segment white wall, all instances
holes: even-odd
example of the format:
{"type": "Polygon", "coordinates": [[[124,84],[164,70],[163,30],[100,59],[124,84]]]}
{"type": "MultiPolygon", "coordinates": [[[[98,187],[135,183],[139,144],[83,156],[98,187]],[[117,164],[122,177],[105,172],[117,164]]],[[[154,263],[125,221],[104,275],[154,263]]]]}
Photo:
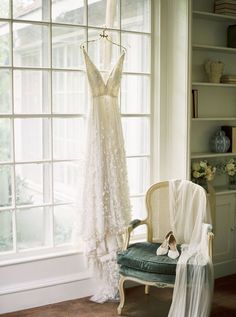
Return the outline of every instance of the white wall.
{"type": "Polygon", "coordinates": [[[189,158],[188,147],[188,110],[190,85],[189,74],[189,53],[190,55],[189,38],[190,33],[189,30],[189,8],[191,1],[185,0],[180,0],[176,1],[170,0],[162,0],[161,5],[161,23],[160,27],[161,31],[160,72],[160,111],[159,115],[160,133],[159,156],[159,178],[162,180],[173,178],[188,178],[188,164],[189,158]]]}
{"type": "Polygon", "coordinates": [[[92,295],[96,289],[96,282],[91,277],[85,265],[84,260],[82,255],[77,253],[71,255],[55,257],[55,258],[40,260],[10,265],[0,266],[0,314],[48,304],[92,295]]]}

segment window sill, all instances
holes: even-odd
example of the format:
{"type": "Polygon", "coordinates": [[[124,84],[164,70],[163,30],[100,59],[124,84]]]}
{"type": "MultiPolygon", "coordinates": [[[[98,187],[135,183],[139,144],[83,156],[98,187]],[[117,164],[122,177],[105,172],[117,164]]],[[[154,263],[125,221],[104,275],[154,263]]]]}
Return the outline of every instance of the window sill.
{"type": "Polygon", "coordinates": [[[82,254],[82,253],[81,249],[75,248],[71,249],[65,248],[61,248],[57,250],[53,250],[51,249],[46,251],[44,250],[28,252],[23,252],[19,254],[6,254],[0,257],[0,267],[14,265],[31,262],[40,261],[55,258],[64,257],[78,254],[82,254]]]}

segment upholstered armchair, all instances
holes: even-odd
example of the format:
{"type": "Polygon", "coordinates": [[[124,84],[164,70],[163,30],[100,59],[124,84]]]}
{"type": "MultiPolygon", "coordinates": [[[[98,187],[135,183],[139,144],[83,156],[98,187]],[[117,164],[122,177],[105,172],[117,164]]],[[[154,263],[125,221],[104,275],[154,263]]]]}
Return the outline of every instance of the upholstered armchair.
{"type": "MultiPolygon", "coordinates": [[[[146,193],[146,200],[147,218],[143,220],[133,220],[125,230],[125,240],[123,250],[118,253],[118,262],[120,269],[119,289],[120,295],[120,303],[118,307],[118,314],[121,314],[125,301],[124,283],[129,280],[145,285],[145,294],[148,294],[149,290],[149,286],[164,287],[174,287],[175,282],[176,268],[178,259],[173,259],[165,255],[156,255],[156,250],[161,244],[166,234],[171,228],[169,216],[169,182],[165,181],[152,185],[146,193]],[[130,244],[130,239],[132,231],[141,225],[145,225],[147,229],[147,241],[130,244]]],[[[213,227],[209,224],[202,224],[206,226],[207,230],[205,230],[206,237],[202,237],[207,240],[207,248],[206,252],[212,257],[212,244],[213,234],[211,231],[213,227]]],[[[177,234],[177,250],[181,253],[180,245],[186,243],[184,235],[177,234]]],[[[213,208],[215,207],[211,195],[213,195],[212,187],[209,188],[210,194],[206,193],[207,197],[206,201],[210,202],[213,208]]],[[[200,186],[193,184],[194,186],[200,186]]]]}

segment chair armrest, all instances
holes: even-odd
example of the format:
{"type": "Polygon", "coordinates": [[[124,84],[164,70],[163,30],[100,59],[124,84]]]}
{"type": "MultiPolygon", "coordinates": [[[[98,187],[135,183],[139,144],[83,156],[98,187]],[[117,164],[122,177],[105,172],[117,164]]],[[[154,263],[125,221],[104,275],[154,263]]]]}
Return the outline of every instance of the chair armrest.
{"type": "Polygon", "coordinates": [[[124,235],[125,235],[124,239],[124,243],[122,249],[122,250],[126,250],[128,247],[130,239],[130,235],[132,231],[136,228],[141,225],[146,224],[146,221],[145,220],[135,219],[134,220],[133,219],[125,229],[124,235]]]}
{"type": "MultiPolygon", "coordinates": [[[[212,229],[213,229],[211,224],[207,224],[205,223],[201,226],[203,226],[203,233],[206,234],[207,234],[207,252],[210,257],[211,258],[212,258],[213,250],[212,250],[214,234],[213,235],[212,229]]],[[[203,240],[205,240],[204,238],[203,236],[203,240]]]]}
{"type": "Polygon", "coordinates": [[[208,253],[211,259],[212,259],[213,253],[213,244],[214,234],[212,232],[208,232],[208,253]]]}

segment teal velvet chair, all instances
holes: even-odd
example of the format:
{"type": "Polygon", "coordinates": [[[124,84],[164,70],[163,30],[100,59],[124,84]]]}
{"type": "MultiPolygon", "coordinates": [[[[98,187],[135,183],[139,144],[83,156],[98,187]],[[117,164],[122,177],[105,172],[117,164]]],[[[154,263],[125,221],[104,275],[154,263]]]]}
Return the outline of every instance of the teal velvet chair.
{"type": "MultiPolygon", "coordinates": [[[[165,235],[170,229],[169,224],[162,220],[162,226],[160,226],[159,216],[165,217],[165,215],[168,211],[168,206],[169,202],[168,197],[168,193],[169,181],[154,184],[147,192],[146,199],[147,218],[143,220],[134,219],[125,230],[125,240],[123,250],[118,253],[118,260],[120,277],[119,282],[120,303],[118,307],[118,314],[121,314],[125,301],[124,283],[129,280],[145,285],[145,294],[148,294],[149,290],[149,286],[164,287],[174,287],[175,279],[176,267],[178,259],[171,259],[166,255],[156,256],[156,251],[162,242],[165,235]],[[133,230],[142,225],[146,225],[147,229],[147,241],[130,244],[130,237],[133,230]]],[[[212,255],[212,245],[213,233],[211,232],[212,226],[209,224],[208,241],[208,252],[211,257],[212,255]]],[[[211,206],[211,210],[214,209],[214,192],[211,186],[209,186],[209,191],[212,195],[208,195],[211,206]]],[[[180,245],[177,244],[177,248],[181,253],[180,245]]]]}

